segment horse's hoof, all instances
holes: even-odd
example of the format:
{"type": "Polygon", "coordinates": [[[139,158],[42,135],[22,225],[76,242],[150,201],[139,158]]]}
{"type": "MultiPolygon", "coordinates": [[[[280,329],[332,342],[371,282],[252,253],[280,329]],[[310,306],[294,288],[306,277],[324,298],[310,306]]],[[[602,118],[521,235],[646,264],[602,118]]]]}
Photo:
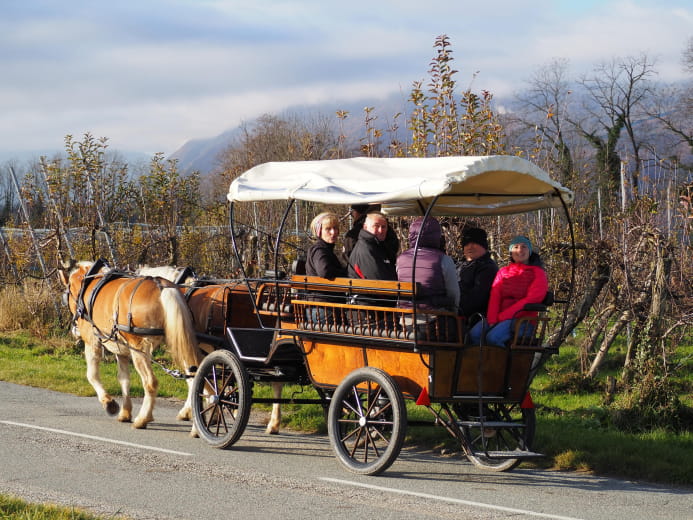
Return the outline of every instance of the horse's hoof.
{"type": "Polygon", "coordinates": [[[105,407],[106,411],[109,416],[112,416],[117,415],[120,409],[120,405],[114,400],[110,400],[105,407]]]}
{"type": "Polygon", "coordinates": [[[278,435],[279,433],[279,431],[277,430],[266,430],[266,434],[271,435],[278,435]]]}
{"type": "Polygon", "coordinates": [[[139,420],[135,420],[133,423],[132,427],[135,429],[146,429],[149,421],[139,420]]]}

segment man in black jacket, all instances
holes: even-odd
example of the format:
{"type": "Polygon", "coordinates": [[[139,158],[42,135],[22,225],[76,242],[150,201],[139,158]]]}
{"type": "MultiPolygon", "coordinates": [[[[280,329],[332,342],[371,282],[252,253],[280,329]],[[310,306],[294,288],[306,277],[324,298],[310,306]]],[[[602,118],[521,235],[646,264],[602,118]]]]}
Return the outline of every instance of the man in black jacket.
{"type": "Polygon", "coordinates": [[[491,287],[498,270],[497,264],[488,251],[488,241],[486,232],[479,228],[469,228],[464,231],[462,242],[464,261],[458,264],[457,268],[459,280],[460,292],[459,314],[467,319],[467,327],[471,326],[479,320],[481,315],[486,315],[491,287]]]}
{"type": "MultiPolygon", "coordinates": [[[[366,217],[369,212],[379,212],[382,207],[378,204],[355,204],[350,206],[350,212],[353,222],[351,229],[346,232],[343,238],[344,248],[344,257],[348,260],[355,245],[359,237],[359,233],[363,227],[366,217]]],[[[399,240],[392,227],[388,225],[387,233],[384,242],[387,251],[391,261],[394,265],[399,249],[399,240]]]]}
{"type": "Polygon", "coordinates": [[[389,227],[385,216],[378,212],[369,212],[366,217],[362,228],[359,232],[359,237],[349,257],[348,276],[354,278],[390,280],[397,280],[396,266],[386,245],[386,238],[389,227]]]}

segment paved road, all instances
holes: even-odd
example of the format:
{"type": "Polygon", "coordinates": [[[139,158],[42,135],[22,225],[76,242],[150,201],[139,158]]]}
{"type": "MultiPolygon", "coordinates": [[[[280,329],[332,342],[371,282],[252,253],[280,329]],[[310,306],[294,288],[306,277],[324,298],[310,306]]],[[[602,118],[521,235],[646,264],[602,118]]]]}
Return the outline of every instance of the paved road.
{"type": "Polygon", "coordinates": [[[398,519],[529,519],[534,518],[604,520],[693,519],[693,490],[662,487],[569,473],[518,469],[504,474],[478,470],[459,456],[447,458],[406,448],[388,471],[376,478],[350,474],[337,463],[326,437],[285,432],[278,436],[267,436],[254,418],[240,441],[231,450],[218,450],[188,436],[189,424],[174,420],[179,404],[161,399],[155,411],[156,421],[146,430],[135,430],[112,419],[102,412],[95,398],[85,398],[0,382],[0,491],[19,495],[33,501],[52,502],[87,508],[104,515],[125,514],[137,519],[283,519],[328,518],[332,520],[359,518],[398,519]]]}

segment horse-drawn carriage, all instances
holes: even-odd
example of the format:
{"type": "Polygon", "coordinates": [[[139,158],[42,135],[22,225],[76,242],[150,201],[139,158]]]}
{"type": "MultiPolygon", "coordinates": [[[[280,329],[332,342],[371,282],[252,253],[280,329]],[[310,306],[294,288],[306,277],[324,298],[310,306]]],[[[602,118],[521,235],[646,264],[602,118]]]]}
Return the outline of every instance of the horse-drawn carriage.
{"type": "Polygon", "coordinates": [[[516,336],[507,347],[465,344],[465,321],[452,313],[420,310],[416,305],[418,283],[340,278],[330,280],[296,273],[280,274],[281,236],[296,200],[330,204],[380,203],[385,214],[404,216],[465,216],[508,215],[546,208],[566,209],[573,195],[532,164],[515,156],[403,159],[354,159],[264,164],[251,169],[233,182],[230,189],[232,236],[236,236],[235,206],[249,202],[287,201],[275,242],[274,265],[268,278],[245,278],[244,289],[235,288],[225,306],[223,337],[199,367],[193,383],[192,408],[197,431],[212,445],[225,448],[237,441],[246,426],[252,402],[251,381],[286,381],[314,385],[320,397],[317,401],[326,408],[329,438],[339,460],[352,472],[373,475],[388,469],[401,450],[407,426],[406,398],[430,410],[438,424],[458,440],[467,457],[477,466],[497,471],[508,470],[527,458],[541,456],[532,451],[536,415],[527,389],[540,364],[556,350],[546,347],[544,338],[549,317],[546,305],[535,305],[532,310],[540,312],[531,336],[516,336]],[[318,307],[340,317],[331,324],[317,323],[309,318],[318,307]],[[334,298],[310,298],[315,291],[334,298]],[[256,322],[247,327],[249,309],[256,322]],[[426,323],[422,326],[406,327],[405,323],[426,323]],[[244,310],[238,299],[244,298],[244,310]]]}
{"type": "MultiPolygon", "coordinates": [[[[296,200],[335,205],[378,203],[386,215],[436,217],[473,217],[516,214],[547,208],[562,208],[573,237],[567,208],[573,194],[527,160],[508,156],[383,159],[363,158],[324,161],[269,163],[252,168],[232,182],[229,193],[231,230],[238,263],[242,266],[236,207],[246,203],[287,201],[274,240],[273,265],[264,276],[252,278],[244,273],[239,280],[200,287],[180,287],[192,312],[196,336],[206,354],[192,380],[190,398],[195,429],[211,445],[222,448],[231,446],[243,435],[253,402],[294,403],[319,403],[325,408],[330,442],[340,462],[351,471],[372,476],[386,470],[398,456],[403,444],[408,423],[406,399],[430,410],[435,420],[427,422],[443,427],[457,440],[468,459],[479,467],[496,471],[509,470],[525,459],[542,455],[532,450],[535,428],[535,413],[528,388],[536,372],[546,358],[557,350],[544,342],[548,321],[561,313],[547,311],[549,303],[533,305],[532,334],[515,336],[507,346],[468,344],[464,320],[453,313],[417,308],[418,283],[344,278],[324,279],[295,272],[281,273],[282,237],[296,200]],[[310,384],[318,391],[316,399],[253,398],[253,382],[310,384]],[[328,324],[317,323],[309,318],[319,309],[340,317],[328,324]],[[316,291],[332,298],[312,298],[316,291]]],[[[523,329],[522,319],[518,319],[516,330],[523,329]]]]}

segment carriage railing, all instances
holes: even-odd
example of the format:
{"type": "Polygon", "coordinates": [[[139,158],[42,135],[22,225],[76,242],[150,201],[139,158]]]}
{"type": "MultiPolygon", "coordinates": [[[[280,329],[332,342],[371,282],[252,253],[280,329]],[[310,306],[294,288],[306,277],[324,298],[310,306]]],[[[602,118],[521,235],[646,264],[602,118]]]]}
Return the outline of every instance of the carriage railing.
{"type": "Polygon", "coordinates": [[[290,281],[260,283],[257,294],[257,307],[261,313],[277,315],[284,320],[292,322],[295,330],[336,335],[363,336],[413,343],[419,346],[428,345],[458,345],[463,335],[463,320],[454,313],[434,310],[413,309],[412,302],[415,297],[415,286],[408,282],[339,278],[332,280],[302,275],[294,275],[290,281]]]}

